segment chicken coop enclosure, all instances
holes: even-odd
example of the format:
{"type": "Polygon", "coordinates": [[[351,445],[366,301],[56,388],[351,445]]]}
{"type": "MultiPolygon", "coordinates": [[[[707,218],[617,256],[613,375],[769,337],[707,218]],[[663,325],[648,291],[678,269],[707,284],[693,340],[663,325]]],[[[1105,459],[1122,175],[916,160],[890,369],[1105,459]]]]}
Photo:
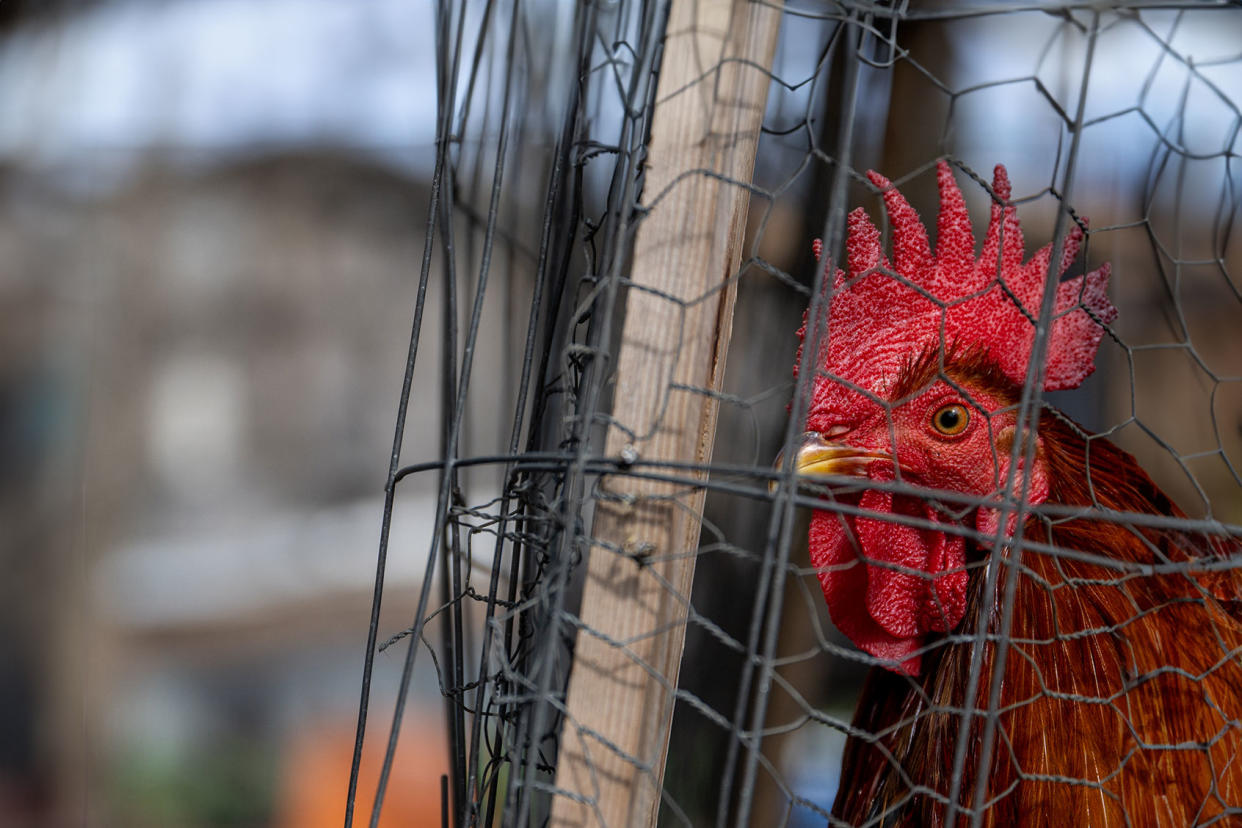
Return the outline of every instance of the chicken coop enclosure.
{"type": "Polygon", "coordinates": [[[416,305],[388,475],[345,824],[381,824],[401,741],[429,738],[402,721],[415,676],[435,676],[450,750],[442,801],[444,825],[992,825],[1069,808],[1066,824],[1226,824],[1242,812],[1242,786],[1231,766],[1242,732],[1235,681],[1242,672],[1238,539],[1242,534],[1242,243],[1238,238],[1242,12],[1223,3],[758,2],[719,0],[441,2],[436,5],[437,145],[416,305]],[[998,430],[984,455],[945,463],[999,470],[982,490],[912,473],[897,434],[924,387],[947,385],[968,399],[935,425],[945,437],[971,417],[998,430]],[[840,465],[847,427],[822,415],[833,384],[878,407],[889,447],[849,455],[856,465],[888,457],[896,475],[840,465]],[[400,556],[426,567],[414,617],[395,622],[382,612],[387,564],[400,556]],[[860,622],[839,602],[914,590],[931,605],[908,628],[872,608],[860,622]],[[435,513],[413,547],[387,543],[410,486],[434,492],[435,513]],[[1005,385],[999,406],[984,406],[954,362],[970,349],[999,359],[984,385],[1005,385]],[[417,456],[403,445],[412,411],[439,436],[439,454],[417,456]],[[394,705],[373,703],[372,672],[380,661],[401,665],[394,705]],[[987,278],[946,298],[950,260],[987,278]],[[946,557],[936,567],[885,557],[904,543],[946,557]],[[877,392],[918,362],[927,376],[895,398],[877,392]],[[897,353],[911,326],[927,324],[933,346],[897,353]],[[1061,729],[1094,746],[1067,751],[1061,729]],[[994,303],[959,324],[972,301],[994,303]],[[847,551],[818,551],[829,534],[847,551]]]}

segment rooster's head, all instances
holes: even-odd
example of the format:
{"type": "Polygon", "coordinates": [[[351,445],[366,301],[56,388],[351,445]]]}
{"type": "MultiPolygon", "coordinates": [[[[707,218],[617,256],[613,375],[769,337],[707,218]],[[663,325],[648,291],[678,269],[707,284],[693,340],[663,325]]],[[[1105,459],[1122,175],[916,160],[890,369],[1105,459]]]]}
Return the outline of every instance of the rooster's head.
{"type": "MultiPolygon", "coordinates": [[[[1009,468],[1017,424],[1017,398],[1031,366],[1031,352],[1053,251],[1050,243],[1024,263],[1024,245],[1004,166],[995,167],[991,221],[979,257],[964,201],[948,164],[939,163],[940,211],[935,255],[919,215],[889,181],[872,171],[868,177],[882,192],[892,229],[892,263],[881,250],[880,234],[861,208],[848,216],[847,272],[826,269],[825,282],[831,282],[826,335],[818,340],[807,427],[795,461],[800,474],[854,475],[869,480],[860,493],[836,492],[837,509],[815,511],[810,530],[810,550],[834,623],[856,644],[894,670],[917,675],[926,636],[953,630],[965,616],[967,541],[960,527],[939,531],[962,514],[983,534],[1008,536],[1015,530],[1013,518],[1000,527],[997,509],[976,505],[999,499],[1010,480],[1032,506],[1047,498],[1048,484],[1037,452],[1033,469],[1009,468]],[[966,501],[907,495],[896,483],[965,496],[966,501]]],[[[1041,386],[1047,390],[1074,388],[1091,372],[1100,338],[1116,312],[1106,297],[1109,265],[1058,285],[1041,386]]],[[[1059,278],[1077,255],[1084,233],[1076,222],[1066,236],[1055,272],[1059,278]]]]}

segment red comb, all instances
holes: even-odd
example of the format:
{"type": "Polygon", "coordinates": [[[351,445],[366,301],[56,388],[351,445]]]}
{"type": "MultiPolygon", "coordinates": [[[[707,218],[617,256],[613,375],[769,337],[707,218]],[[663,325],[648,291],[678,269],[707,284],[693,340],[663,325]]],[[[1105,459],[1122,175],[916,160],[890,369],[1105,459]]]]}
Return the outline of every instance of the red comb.
{"type": "MultiPolygon", "coordinates": [[[[812,416],[847,413],[857,401],[858,388],[883,397],[904,364],[930,347],[985,351],[1016,385],[1025,381],[1052,251],[1051,242],[1023,264],[1024,243],[1005,168],[997,164],[992,187],[995,197],[982,251],[977,259],[969,215],[948,163],[940,161],[937,174],[940,196],[937,249],[933,256],[924,225],[914,209],[886,178],[872,171],[867,176],[881,190],[892,226],[893,256],[891,264],[881,249],[879,232],[861,207],[849,214],[847,248],[848,276],[836,270],[829,314],[828,339],[817,362],[827,375],[817,378],[812,416]]],[[[1048,344],[1044,390],[1073,389],[1094,370],[1094,359],[1104,328],[1117,314],[1106,295],[1110,266],[1104,263],[1099,269],[1059,284],[1048,344]]],[[[1056,273],[1059,279],[1077,255],[1084,233],[1076,224],[1067,235],[1056,273]]]]}

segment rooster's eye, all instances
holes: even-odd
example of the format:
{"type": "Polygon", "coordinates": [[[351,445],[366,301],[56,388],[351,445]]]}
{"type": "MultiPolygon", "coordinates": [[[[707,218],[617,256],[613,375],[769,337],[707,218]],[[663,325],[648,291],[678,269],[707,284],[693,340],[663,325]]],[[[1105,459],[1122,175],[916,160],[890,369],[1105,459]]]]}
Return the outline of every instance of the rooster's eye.
{"type": "Polygon", "coordinates": [[[932,416],[932,424],[938,433],[948,436],[955,436],[961,434],[966,428],[969,422],[969,413],[963,405],[955,403],[943,406],[935,411],[932,416]]]}

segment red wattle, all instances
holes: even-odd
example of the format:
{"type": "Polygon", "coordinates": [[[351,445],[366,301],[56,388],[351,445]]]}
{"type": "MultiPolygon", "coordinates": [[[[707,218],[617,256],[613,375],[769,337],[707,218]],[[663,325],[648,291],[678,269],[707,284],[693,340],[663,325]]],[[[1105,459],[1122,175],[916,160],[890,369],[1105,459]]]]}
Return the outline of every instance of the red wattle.
{"type": "Polygon", "coordinates": [[[921,658],[917,653],[922,644],[921,637],[896,637],[884,630],[866,610],[864,600],[867,589],[867,568],[854,552],[856,541],[852,527],[847,529],[848,518],[831,512],[815,511],[811,519],[809,551],[812,563],[819,570],[818,575],[833,622],[841,632],[863,650],[883,661],[888,669],[914,676],[919,674],[921,658]]]}
{"type": "MultiPolygon", "coordinates": [[[[964,616],[966,608],[966,593],[969,579],[965,568],[965,538],[961,535],[937,532],[931,533],[934,543],[929,552],[926,569],[927,573],[937,573],[925,595],[925,605],[923,609],[923,627],[929,631],[947,632],[956,627],[964,616]]],[[[934,510],[924,502],[927,518],[937,520],[934,510]]]]}
{"type": "Polygon", "coordinates": [[[887,662],[886,667],[915,676],[920,671],[921,656],[916,654],[929,632],[947,632],[959,624],[964,616],[966,599],[965,545],[963,537],[885,520],[884,514],[892,514],[939,522],[938,514],[922,500],[870,489],[860,497],[859,508],[877,515],[851,518],[821,510],[813,515],[810,531],[810,550],[833,621],[858,647],[887,662]]]}
{"type": "Polygon", "coordinates": [[[862,495],[859,505],[862,510],[877,513],[878,517],[860,516],[855,519],[855,526],[867,573],[866,610],[880,627],[893,636],[900,638],[918,637],[923,631],[920,624],[927,581],[924,575],[928,554],[920,530],[911,526],[889,522],[883,516],[894,512],[894,500],[891,493],[870,489],[862,495]]]}

